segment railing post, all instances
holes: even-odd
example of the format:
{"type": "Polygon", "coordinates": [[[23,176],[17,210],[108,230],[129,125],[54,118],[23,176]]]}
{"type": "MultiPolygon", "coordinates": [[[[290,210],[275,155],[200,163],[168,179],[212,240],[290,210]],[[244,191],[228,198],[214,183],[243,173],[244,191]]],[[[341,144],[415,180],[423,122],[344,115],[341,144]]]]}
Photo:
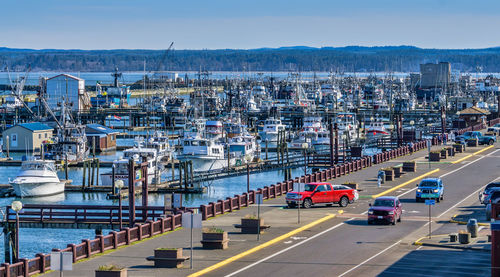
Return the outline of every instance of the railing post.
{"type": "Polygon", "coordinates": [[[86,258],[89,258],[91,255],[91,247],[90,240],[88,239],[84,239],[81,241],[85,242],[86,248],[86,258]]]}
{"type": "Polygon", "coordinates": [[[9,277],[11,276],[10,273],[10,269],[11,265],[8,263],[3,263],[2,265],[4,266],[6,270],[5,277],[9,277]]]}
{"type": "Polygon", "coordinates": [[[117,249],[118,247],[119,242],[118,241],[118,232],[114,231],[111,232],[113,236],[113,249],[117,249]]]}
{"type": "Polygon", "coordinates": [[[104,242],[103,235],[98,235],[95,237],[99,239],[100,251],[102,254],[104,251],[104,242]]]}
{"type": "Polygon", "coordinates": [[[30,276],[29,273],[29,265],[28,263],[29,259],[23,258],[21,259],[20,259],[23,263],[23,273],[25,277],[26,275],[26,277],[30,276]]]}
{"type": "Polygon", "coordinates": [[[39,266],[40,264],[40,269],[39,267],[40,273],[44,273],[45,271],[46,263],[44,254],[38,253],[37,252],[36,257],[39,257],[40,261],[39,266]]]}
{"type": "Polygon", "coordinates": [[[76,245],[74,244],[67,244],[67,247],[70,247],[73,255],[73,263],[76,263],[76,245]]]}
{"type": "Polygon", "coordinates": [[[125,232],[126,236],[125,234],[126,245],[129,245],[130,243],[130,228],[128,227],[126,227],[124,228],[125,232]]]}

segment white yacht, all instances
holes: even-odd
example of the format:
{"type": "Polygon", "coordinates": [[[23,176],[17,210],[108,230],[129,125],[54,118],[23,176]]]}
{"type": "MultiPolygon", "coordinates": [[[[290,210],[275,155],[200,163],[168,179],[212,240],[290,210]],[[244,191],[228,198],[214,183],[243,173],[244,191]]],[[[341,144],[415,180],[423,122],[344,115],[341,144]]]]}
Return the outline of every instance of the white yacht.
{"type": "Polygon", "coordinates": [[[59,180],[55,167],[54,161],[46,160],[27,160],[22,163],[20,171],[17,177],[13,180],[9,180],[9,182],[13,187],[15,194],[19,197],[32,197],[53,195],[63,193],[65,188],[65,184],[59,180]]]}
{"type": "MultiPolygon", "coordinates": [[[[148,164],[147,170],[148,174],[148,184],[155,184],[160,178],[162,172],[161,163],[163,156],[158,153],[157,149],[153,148],[143,148],[140,142],[135,147],[127,149],[123,151],[123,157],[113,162],[113,166],[115,167],[115,180],[123,180],[124,184],[128,187],[128,166],[130,158],[133,158],[136,164],[142,163],[145,159],[148,164]]],[[[101,174],[102,186],[112,186],[112,171],[105,173],[101,174]]],[[[139,172],[136,174],[140,174],[139,172]]]]}
{"type": "Polygon", "coordinates": [[[153,135],[148,138],[145,142],[145,147],[148,148],[152,148],[156,149],[159,156],[161,156],[161,162],[168,162],[171,158],[172,160],[174,150],[173,146],[170,144],[168,135],[163,131],[155,131],[153,135]]]}
{"type": "Polygon", "coordinates": [[[268,147],[277,147],[278,133],[285,130],[285,125],[278,119],[271,118],[266,120],[265,120],[263,129],[260,133],[261,140],[264,145],[267,141],[268,147]]]}
{"type": "MultiPolygon", "coordinates": [[[[218,170],[227,166],[228,162],[225,153],[224,146],[216,140],[199,137],[191,137],[182,139],[182,153],[176,157],[181,161],[193,161],[193,170],[199,172],[199,171],[218,170]]],[[[234,159],[230,159],[230,165],[234,165],[234,159]]]]}

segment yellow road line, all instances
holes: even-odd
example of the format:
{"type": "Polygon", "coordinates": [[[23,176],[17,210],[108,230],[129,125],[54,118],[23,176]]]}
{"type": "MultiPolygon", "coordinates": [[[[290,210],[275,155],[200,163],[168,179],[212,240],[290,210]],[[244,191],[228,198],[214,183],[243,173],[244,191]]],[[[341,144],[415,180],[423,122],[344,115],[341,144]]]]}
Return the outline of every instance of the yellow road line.
{"type": "Polygon", "coordinates": [[[435,173],[439,171],[441,169],[435,169],[412,179],[408,181],[396,186],[378,194],[370,196],[373,198],[376,198],[382,196],[398,189],[416,181],[430,175],[435,173]]]}
{"type": "Polygon", "coordinates": [[[460,162],[471,157],[480,153],[487,150],[492,148],[496,146],[492,145],[490,146],[489,146],[477,151],[478,152],[473,153],[462,158],[458,160],[450,162],[453,164],[455,164],[460,162]]]}
{"type": "Polygon", "coordinates": [[[271,240],[257,246],[220,262],[190,275],[187,277],[195,277],[203,275],[212,271],[228,264],[251,254],[276,243],[287,238],[303,231],[321,223],[336,217],[336,214],[331,214],[322,218],[303,226],[271,240]]]}
{"type": "MultiPolygon", "coordinates": [[[[415,241],[413,244],[418,246],[422,246],[424,244],[421,242],[420,241],[424,239],[429,238],[429,236],[425,236],[423,237],[422,237],[415,241]]],[[[447,234],[442,234],[438,235],[432,235],[432,237],[445,237],[449,235],[447,234]]]]}

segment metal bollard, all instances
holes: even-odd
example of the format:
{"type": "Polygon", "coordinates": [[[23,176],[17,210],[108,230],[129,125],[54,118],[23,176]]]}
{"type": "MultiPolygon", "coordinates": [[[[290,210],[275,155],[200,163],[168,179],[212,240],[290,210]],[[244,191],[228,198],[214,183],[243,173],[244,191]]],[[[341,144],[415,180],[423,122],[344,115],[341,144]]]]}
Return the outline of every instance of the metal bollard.
{"type": "Polygon", "coordinates": [[[476,238],[478,233],[478,227],[477,220],[475,219],[469,219],[468,223],[467,224],[467,231],[471,234],[471,238],[476,238]]]}

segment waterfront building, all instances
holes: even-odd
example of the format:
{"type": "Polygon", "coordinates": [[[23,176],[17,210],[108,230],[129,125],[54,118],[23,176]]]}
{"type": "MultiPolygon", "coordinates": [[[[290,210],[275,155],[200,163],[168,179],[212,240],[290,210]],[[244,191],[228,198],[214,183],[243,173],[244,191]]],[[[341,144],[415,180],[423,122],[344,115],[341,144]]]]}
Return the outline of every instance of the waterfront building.
{"type": "Polygon", "coordinates": [[[6,149],[7,145],[7,135],[9,138],[8,140],[9,144],[9,151],[20,152],[28,151],[34,153],[39,153],[43,142],[51,140],[53,136],[53,128],[41,123],[37,122],[31,123],[23,123],[19,124],[7,129],[2,133],[3,138],[3,149],[6,149]]]}
{"type": "Polygon", "coordinates": [[[85,130],[88,141],[88,144],[91,148],[93,144],[93,140],[95,140],[96,152],[100,152],[112,150],[116,150],[116,137],[119,132],[102,125],[98,124],[87,124],[85,130]]]}
{"type": "Polygon", "coordinates": [[[51,110],[60,110],[62,100],[65,101],[69,104],[68,107],[73,111],[81,111],[89,109],[91,105],[89,96],[85,90],[85,80],[68,74],[62,74],[49,78],[46,82],[45,98],[51,110]]]}

